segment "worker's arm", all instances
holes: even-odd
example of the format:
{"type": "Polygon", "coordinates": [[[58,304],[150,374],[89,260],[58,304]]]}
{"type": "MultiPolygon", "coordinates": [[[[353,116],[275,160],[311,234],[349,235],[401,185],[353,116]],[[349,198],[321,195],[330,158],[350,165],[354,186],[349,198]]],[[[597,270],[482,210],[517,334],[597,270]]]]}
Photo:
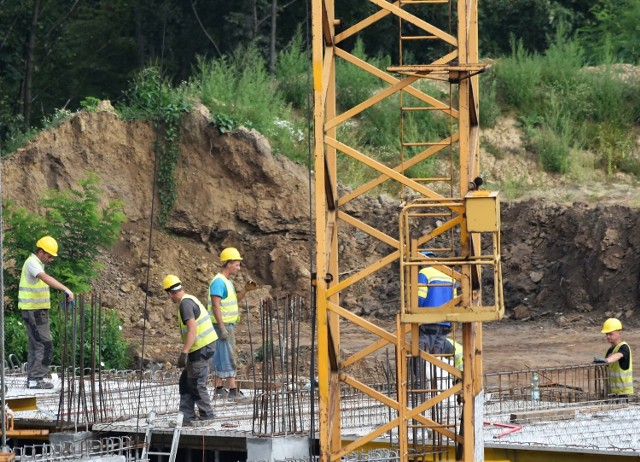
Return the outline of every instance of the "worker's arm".
{"type": "Polygon", "coordinates": [[[54,278],[44,272],[39,272],[36,277],[45,283],[51,288],[65,292],[67,294],[69,301],[74,301],[74,295],[72,291],[64,285],[59,282],[54,278]]]}
{"type": "Polygon", "coordinates": [[[613,354],[604,359],[609,364],[616,362],[623,358],[623,354],[619,352],[617,352],[613,354]]]}
{"type": "Polygon", "coordinates": [[[236,294],[238,302],[242,300],[248,292],[252,291],[257,289],[257,285],[255,281],[249,279],[245,285],[244,289],[238,293],[236,294]]]}
{"type": "Polygon", "coordinates": [[[187,320],[185,324],[187,328],[187,332],[185,338],[182,350],[182,353],[188,353],[196,339],[197,327],[195,319],[191,319],[187,320]]]}
{"type": "Polygon", "coordinates": [[[212,311],[217,323],[220,328],[224,328],[224,324],[221,309],[221,297],[213,295],[211,295],[212,311]]]}
{"type": "Polygon", "coordinates": [[[245,289],[244,289],[237,293],[237,298],[238,302],[242,301],[242,300],[245,296],[247,292],[245,289]]]}

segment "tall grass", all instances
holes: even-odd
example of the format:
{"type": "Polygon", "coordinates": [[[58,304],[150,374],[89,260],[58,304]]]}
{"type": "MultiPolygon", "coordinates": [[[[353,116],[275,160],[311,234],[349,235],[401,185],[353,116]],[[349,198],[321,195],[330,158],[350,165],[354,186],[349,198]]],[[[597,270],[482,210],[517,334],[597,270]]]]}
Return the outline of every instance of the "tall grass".
{"type": "Polygon", "coordinates": [[[309,93],[309,61],[304,45],[301,29],[302,28],[298,27],[292,39],[285,49],[279,53],[276,68],[276,79],[278,88],[288,103],[292,104],[294,108],[303,109],[307,107],[307,100],[309,93]]]}
{"type": "Polygon", "coordinates": [[[496,89],[503,101],[505,105],[518,109],[525,108],[533,105],[536,92],[540,85],[542,69],[540,57],[535,54],[531,54],[525,49],[521,40],[517,41],[512,37],[511,39],[512,53],[510,57],[502,58],[494,68],[496,79],[496,89]]]}
{"type": "Polygon", "coordinates": [[[211,111],[213,117],[225,121],[225,130],[241,124],[258,130],[269,138],[275,151],[298,161],[306,160],[304,145],[305,134],[303,121],[293,116],[290,105],[286,101],[284,96],[267,71],[266,63],[254,44],[248,47],[237,49],[231,57],[224,57],[214,60],[199,59],[190,83],[190,92],[196,97],[211,111]]]}
{"type": "Polygon", "coordinates": [[[613,70],[614,66],[607,64],[587,71],[584,66],[586,61],[582,48],[577,41],[566,36],[561,27],[545,54],[529,54],[523,48],[521,43],[512,43],[512,55],[499,61],[493,74],[499,96],[506,105],[517,112],[526,127],[529,148],[537,153],[544,168],[549,171],[563,173],[569,171],[571,159],[575,159],[575,155],[570,155],[572,149],[585,148],[596,149],[601,157],[598,163],[610,174],[617,170],[631,171],[634,163],[624,160],[632,158],[633,144],[625,141],[627,133],[640,116],[640,86],[635,79],[620,78],[613,70]],[[611,140],[606,141],[603,136],[610,133],[617,140],[613,149],[611,140]],[[612,158],[613,150],[617,154],[612,158]]]}

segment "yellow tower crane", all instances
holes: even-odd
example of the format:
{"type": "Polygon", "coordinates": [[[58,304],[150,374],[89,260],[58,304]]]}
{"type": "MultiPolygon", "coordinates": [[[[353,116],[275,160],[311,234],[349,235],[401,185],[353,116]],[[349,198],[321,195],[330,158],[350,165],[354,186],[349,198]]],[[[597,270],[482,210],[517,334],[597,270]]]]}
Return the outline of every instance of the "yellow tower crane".
{"type": "MultiPolygon", "coordinates": [[[[482,322],[500,319],[504,311],[500,259],[500,226],[498,193],[481,189],[479,154],[479,74],[488,67],[478,61],[477,0],[369,0],[376,10],[353,24],[342,24],[336,12],[350,0],[312,0],[314,115],[314,148],[316,241],[319,416],[320,461],[338,461],[384,440],[396,449],[400,460],[454,460],[453,447],[458,449],[457,459],[469,462],[483,459],[482,416],[482,322]],[[393,164],[364,149],[351,146],[346,135],[355,117],[388,99],[399,102],[400,119],[397,163],[393,164]],[[360,282],[390,268],[398,272],[399,295],[395,329],[385,329],[341,306],[341,300],[360,282]],[[397,63],[383,70],[346,51],[356,35],[391,17],[396,24],[399,49],[397,63]],[[455,368],[445,358],[419,349],[419,325],[449,321],[461,329],[464,369],[455,368]],[[388,86],[351,108],[336,107],[336,78],[342,67],[335,64],[340,60],[382,80],[388,86]],[[418,306],[418,273],[426,263],[425,251],[438,251],[428,264],[451,277],[457,290],[452,300],[436,309],[418,306]],[[401,195],[399,216],[389,216],[386,222],[369,222],[353,214],[354,201],[382,185],[395,184],[401,195]],[[366,267],[348,271],[340,259],[342,227],[353,227],[390,250],[379,259],[369,260],[366,267]],[[362,379],[354,372],[358,364],[386,348],[394,352],[395,389],[383,389],[362,379]],[[344,418],[348,410],[347,391],[366,397],[369,403],[387,410],[370,420],[370,428],[361,433],[343,432],[344,418]],[[358,163],[376,173],[373,178],[340,195],[337,187],[344,162],[358,163]],[[341,347],[341,332],[357,328],[372,339],[367,346],[347,354],[341,347]],[[416,124],[417,114],[448,120],[449,135],[436,140],[427,127],[416,124]],[[443,404],[455,397],[461,405],[457,424],[442,413],[443,404]],[[417,380],[425,369],[435,370],[447,380],[417,380]],[[448,22],[432,24],[435,8],[443,8],[448,22]],[[432,165],[429,174],[409,174],[422,164],[432,165]],[[430,56],[425,64],[416,64],[414,56],[430,56]],[[445,164],[446,169],[432,167],[445,164]]],[[[359,413],[375,414],[362,408],[359,413]]]]}

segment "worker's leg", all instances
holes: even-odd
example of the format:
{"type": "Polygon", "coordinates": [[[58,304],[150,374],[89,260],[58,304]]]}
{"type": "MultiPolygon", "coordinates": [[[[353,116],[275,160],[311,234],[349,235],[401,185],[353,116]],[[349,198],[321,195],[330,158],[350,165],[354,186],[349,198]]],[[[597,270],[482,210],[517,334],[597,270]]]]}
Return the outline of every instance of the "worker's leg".
{"type": "Polygon", "coordinates": [[[183,425],[189,426],[195,420],[194,399],[190,391],[189,374],[188,372],[189,364],[183,370],[179,380],[179,387],[180,403],[179,410],[183,415],[183,425]]]}
{"type": "Polygon", "coordinates": [[[194,403],[198,407],[200,418],[205,420],[213,418],[214,413],[211,404],[209,395],[207,389],[207,381],[209,372],[208,359],[200,359],[200,360],[189,362],[187,367],[189,391],[194,403]]]}
{"type": "Polygon", "coordinates": [[[49,314],[48,310],[22,310],[22,317],[26,327],[29,346],[27,367],[28,377],[29,380],[41,381],[48,372],[49,367],[52,361],[53,351],[49,322],[49,314]]]}

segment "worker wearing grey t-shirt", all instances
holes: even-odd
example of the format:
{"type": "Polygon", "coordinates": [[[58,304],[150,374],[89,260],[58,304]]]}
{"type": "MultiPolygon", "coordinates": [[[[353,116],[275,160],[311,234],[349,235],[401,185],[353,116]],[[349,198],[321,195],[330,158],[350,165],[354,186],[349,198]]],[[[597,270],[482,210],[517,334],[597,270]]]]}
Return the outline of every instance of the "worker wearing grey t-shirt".
{"type": "Polygon", "coordinates": [[[52,361],[53,355],[53,348],[50,330],[49,312],[51,305],[50,287],[65,292],[67,299],[71,302],[74,298],[73,292],[67,287],[45,272],[44,265],[52,262],[57,255],[58,245],[55,239],[50,236],[44,236],[36,242],[36,251],[28,257],[22,268],[19,286],[18,303],[26,329],[28,340],[27,387],[34,389],[48,389],[53,388],[53,384],[44,380],[52,361]]]}

